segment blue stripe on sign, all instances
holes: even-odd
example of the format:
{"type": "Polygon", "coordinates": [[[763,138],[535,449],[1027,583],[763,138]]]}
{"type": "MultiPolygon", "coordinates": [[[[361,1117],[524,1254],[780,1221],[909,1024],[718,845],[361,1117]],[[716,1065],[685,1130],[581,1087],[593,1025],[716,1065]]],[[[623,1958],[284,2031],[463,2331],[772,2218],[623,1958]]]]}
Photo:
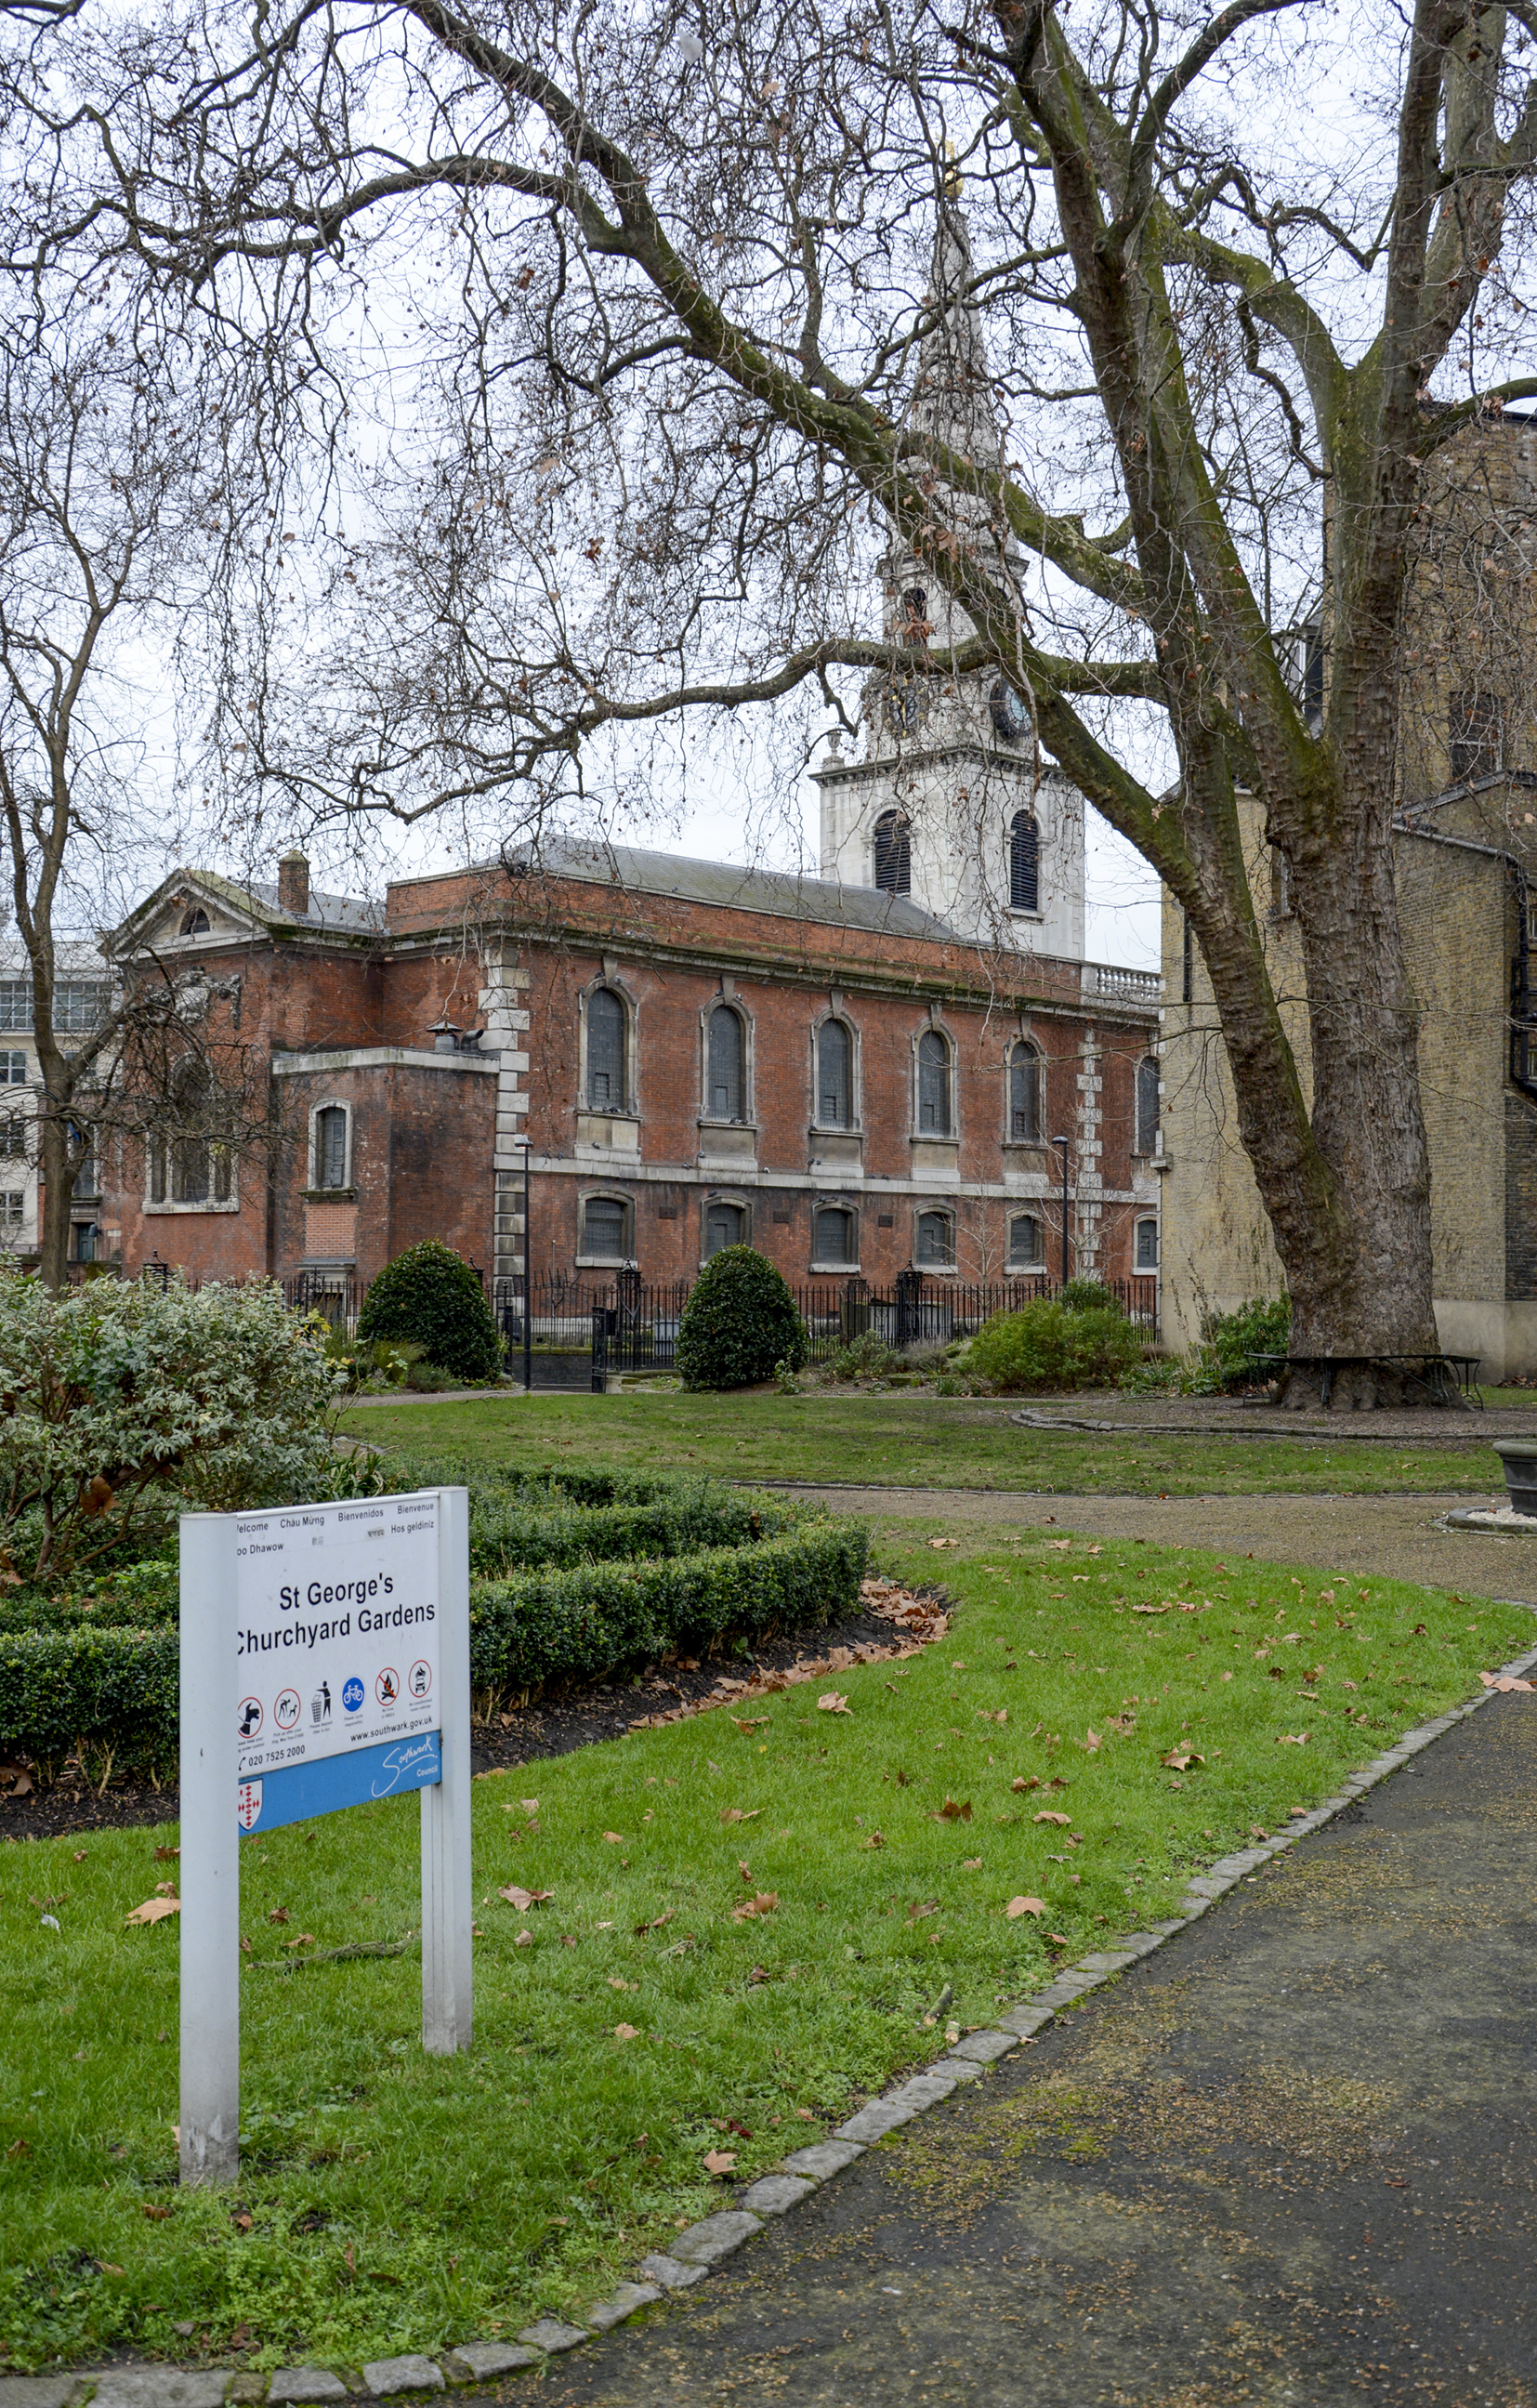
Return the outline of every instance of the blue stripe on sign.
{"type": "Polygon", "coordinates": [[[440,1783],[442,1776],[440,1733],[433,1731],[352,1753],[342,1754],[268,1773],[238,1786],[237,1824],[242,1836],[249,1837],[287,1824],[440,1783]]]}

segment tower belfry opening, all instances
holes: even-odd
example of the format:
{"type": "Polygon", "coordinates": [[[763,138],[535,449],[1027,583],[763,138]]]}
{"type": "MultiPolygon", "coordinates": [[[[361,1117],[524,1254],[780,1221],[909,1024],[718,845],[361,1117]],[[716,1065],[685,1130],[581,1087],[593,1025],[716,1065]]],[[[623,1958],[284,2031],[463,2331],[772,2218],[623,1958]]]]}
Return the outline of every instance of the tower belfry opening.
{"type": "MultiPolygon", "coordinates": [[[[1057,768],[1039,764],[1029,705],[994,664],[951,670],[946,662],[977,637],[975,624],[932,570],[895,531],[882,566],[883,632],[909,658],[870,677],[862,696],[863,756],[852,762],[831,752],[812,774],[821,791],[821,876],[906,896],[973,941],[1081,960],[1085,947],[1085,836],[1083,799],[1057,768]]],[[[1017,588],[1023,566],[1010,535],[995,524],[987,499],[946,482],[943,457],[997,470],[1002,460],[1001,434],[974,288],[975,271],[956,180],[951,179],[940,207],[927,301],[934,319],[922,343],[909,407],[908,425],[936,448],[946,526],[1000,580],[1017,588]]]]}

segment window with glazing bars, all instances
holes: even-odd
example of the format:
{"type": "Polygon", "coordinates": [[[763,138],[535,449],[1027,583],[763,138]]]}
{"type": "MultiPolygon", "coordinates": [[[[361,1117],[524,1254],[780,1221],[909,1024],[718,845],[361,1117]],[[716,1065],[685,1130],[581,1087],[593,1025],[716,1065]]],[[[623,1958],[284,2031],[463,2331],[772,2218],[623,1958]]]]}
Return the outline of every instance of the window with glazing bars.
{"type": "Polygon", "coordinates": [[[1043,1243],[1041,1223],[1033,1215],[1016,1215],[1011,1220],[1009,1229],[1009,1266],[1014,1268],[1028,1268],[1040,1264],[1043,1258],[1043,1243]]]}
{"type": "Polygon", "coordinates": [[[342,1106],[325,1107],[317,1113],[315,1125],[315,1183],[318,1188],[331,1190],[343,1188],[347,1182],[347,1111],[342,1106]]]}
{"type": "Polygon", "coordinates": [[[20,1085],[28,1082],[28,1057],[24,1050],[0,1050],[0,1085],[8,1084],[20,1085]]]}
{"type": "Polygon", "coordinates": [[[0,1029],[11,1031],[30,1030],[34,1025],[33,990],[30,979],[0,979],[0,1029]]]}
{"type": "Polygon", "coordinates": [[[942,1036],[931,1028],[922,1035],[918,1047],[918,1127],[921,1134],[947,1136],[951,1133],[951,1083],[949,1049],[942,1036]]]}
{"type": "Polygon", "coordinates": [[[629,1254],[628,1237],[629,1208],[624,1199],[606,1196],[587,1198],[584,1209],[583,1251],[589,1256],[602,1260],[625,1261],[629,1254]]]}
{"type": "Polygon", "coordinates": [[[1155,1057],[1145,1057],[1138,1066],[1136,1080],[1136,1118],[1135,1151],[1146,1156],[1157,1154],[1160,1111],[1159,1092],[1159,1065],[1155,1057]]]}
{"type": "Polygon", "coordinates": [[[919,1215],[917,1226],[917,1261],[920,1267],[947,1268],[953,1266],[955,1258],[954,1226],[949,1214],[938,1211],[929,1211],[919,1215]]]}
{"type": "Polygon", "coordinates": [[[818,1264],[846,1266],[857,1261],[857,1249],[855,1237],[855,1215],[843,1208],[828,1207],[819,1209],[814,1217],[813,1258],[818,1264]]]}
{"type": "Polygon", "coordinates": [[[729,1006],[720,1005],[711,1014],[708,1035],[708,1116],[716,1120],[739,1122],[744,1118],[744,1032],[740,1018],[729,1006]]]}
{"type": "Polygon", "coordinates": [[[1038,1141],[1041,1134],[1041,1062],[1036,1048],[1022,1041],[1013,1048],[1010,1063],[1010,1135],[1013,1141],[1038,1141]]]}
{"type": "Polygon", "coordinates": [[[817,1118],[822,1126],[845,1127],[852,1124],[852,1038],[846,1025],[838,1020],[827,1020],[817,1034],[817,1118]]]}
{"type": "Polygon", "coordinates": [[[601,987],[589,996],[587,1007],[587,1099],[591,1110],[624,1110],[626,1104],[625,1049],[626,1029],[625,1006],[620,996],[610,990],[601,987]]]}

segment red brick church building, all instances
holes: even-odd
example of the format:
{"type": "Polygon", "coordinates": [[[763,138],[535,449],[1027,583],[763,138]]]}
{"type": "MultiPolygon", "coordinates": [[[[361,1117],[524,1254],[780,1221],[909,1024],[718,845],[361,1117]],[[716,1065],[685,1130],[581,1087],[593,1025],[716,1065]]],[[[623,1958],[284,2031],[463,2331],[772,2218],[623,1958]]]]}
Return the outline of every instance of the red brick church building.
{"type": "Polygon", "coordinates": [[[306,862],[290,854],[272,887],[188,869],[163,884],[118,932],[113,950],[125,968],[147,953],[213,997],[252,1077],[268,1081],[277,1142],[227,1150],[200,1139],[106,1146],[95,1253],[135,1273],[154,1258],[205,1278],[322,1272],[366,1281],[406,1245],[433,1235],[502,1278],[523,1270],[523,1164],[530,1152],[533,1270],[595,1281],[634,1265],[648,1283],[691,1279],[712,1251],[746,1240],[796,1280],[858,1274],[882,1286],[911,1267],[937,1279],[1032,1281],[1060,1268],[1062,1136],[1067,1140],[1072,1268],[1116,1279],[1156,1268],[1156,976],[978,944],[901,895],[637,851],[565,845],[538,867],[524,858],[391,883],[381,907],[311,891],[306,862]]]}
{"type": "MultiPolygon", "coordinates": [[[[169,1129],[165,1143],[105,1145],[93,1250],[134,1273],[153,1258],[204,1276],[315,1274],[366,1282],[403,1247],[434,1235],[503,1280],[523,1272],[523,1165],[529,1160],[533,1271],[596,1282],[632,1266],[647,1283],[687,1282],[722,1245],[751,1241],[791,1278],[1032,1283],[1061,1270],[1065,1139],[1069,1254],[1073,1271],[1113,1280],[1156,1272],[1158,1257],[1158,975],[1084,961],[1085,832],[1082,801],[1055,769],[1040,773],[1028,710],[995,671],[944,669],[975,631],[897,543],[882,565],[882,617],[911,669],[867,682],[858,760],[832,742],[819,765],[822,876],[812,879],[570,839],[388,885],[382,905],[312,892],[306,860],[291,853],[269,887],[186,868],[148,897],[108,946],[124,973],[151,954],[183,985],[269,1104],[267,1142],[242,1149],[169,1129]]],[[[934,289],[951,300],[925,346],[914,388],[913,419],[960,452],[998,457],[998,441],[960,212],[947,203],[935,240],[934,289]]]]}

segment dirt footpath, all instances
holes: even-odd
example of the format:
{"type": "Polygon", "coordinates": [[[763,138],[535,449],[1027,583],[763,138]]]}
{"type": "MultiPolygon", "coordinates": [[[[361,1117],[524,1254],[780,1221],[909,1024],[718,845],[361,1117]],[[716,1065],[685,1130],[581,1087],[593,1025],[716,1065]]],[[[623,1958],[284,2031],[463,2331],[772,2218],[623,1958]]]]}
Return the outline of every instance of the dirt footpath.
{"type": "Polygon", "coordinates": [[[1464,1496],[1361,1497],[1228,1496],[1160,1499],[1032,1496],[995,1490],[796,1487],[792,1493],[880,1522],[923,1520],[977,1527],[1044,1527],[1202,1547],[1358,1574],[1368,1573],[1501,1598],[1537,1600],[1537,1537],[1507,1537],[1446,1531],[1437,1526],[1438,1516],[1479,1501],[1464,1496]]]}

